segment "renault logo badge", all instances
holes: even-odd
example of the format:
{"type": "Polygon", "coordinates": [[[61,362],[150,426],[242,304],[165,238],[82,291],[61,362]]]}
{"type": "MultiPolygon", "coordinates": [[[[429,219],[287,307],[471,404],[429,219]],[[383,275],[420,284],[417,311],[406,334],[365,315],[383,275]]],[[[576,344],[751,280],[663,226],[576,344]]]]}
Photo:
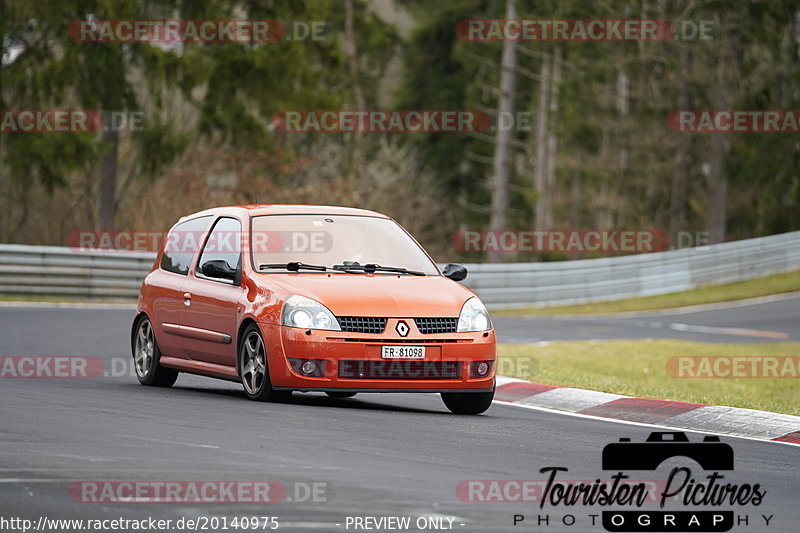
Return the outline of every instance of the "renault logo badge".
{"type": "Polygon", "coordinates": [[[398,334],[402,337],[406,337],[408,334],[410,329],[408,325],[407,325],[405,321],[399,321],[396,326],[396,330],[398,334]]]}

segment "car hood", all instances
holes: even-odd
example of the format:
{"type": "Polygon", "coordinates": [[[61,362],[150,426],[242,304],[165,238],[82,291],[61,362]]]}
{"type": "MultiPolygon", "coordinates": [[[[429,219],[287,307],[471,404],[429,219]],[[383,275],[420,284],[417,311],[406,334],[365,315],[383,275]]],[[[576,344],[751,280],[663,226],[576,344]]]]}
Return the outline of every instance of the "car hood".
{"type": "Polygon", "coordinates": [[[284,274],[280,275],[268,275],[269,281],[283,287],[288,294],[297,294],[311,298],[323,304],[338,316],[369,316],[392,317],[457,317],[464,302],[475,294],[456,282],[440,276],[435,276],[336,274],[330,276],[317,274],[284,274]]]}

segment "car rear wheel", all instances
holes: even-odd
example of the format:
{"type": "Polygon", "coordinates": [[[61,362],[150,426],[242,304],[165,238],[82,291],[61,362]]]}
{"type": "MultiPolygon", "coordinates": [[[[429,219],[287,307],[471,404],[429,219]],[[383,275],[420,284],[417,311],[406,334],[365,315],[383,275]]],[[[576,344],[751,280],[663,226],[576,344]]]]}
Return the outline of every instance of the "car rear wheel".
{"type": "Polygon", "coordinates": [[[491,392],[471,393],[441,393],[442,400],[447,408],[455,414],[475,415],[485,412],[491,405],[494,395],[494,388],[491,392]]]}
{"type": "Polygon", "coordinates": [[[161,354],[156,341],[152,324],[147,316],[142,316],[137,324],[132,344],[132,352],[136,374],[140,383],[148,386],[169,387],[174,384],[178,376],[178,372],[174,370],[165,368],[160,365],[160,358],[161,354]]]}
{"type": "Polygon", "coordinates": [[[288,400],[291,396],[292,391],[277,391],[273,389],[270,381],[265,346],[259,329],[255,324],[251,324],[246,329],[241,339],[238,352],[239,375],[248,398],[257,401],[272,401],[276,402],[288,400]]]}
{"type": "Polygon", "coordinates": [[[338,399],[342,399],[354,397],[357,393],[353,392],[340,392],[330,391],[325,393],[332,398],[338,399]]]}

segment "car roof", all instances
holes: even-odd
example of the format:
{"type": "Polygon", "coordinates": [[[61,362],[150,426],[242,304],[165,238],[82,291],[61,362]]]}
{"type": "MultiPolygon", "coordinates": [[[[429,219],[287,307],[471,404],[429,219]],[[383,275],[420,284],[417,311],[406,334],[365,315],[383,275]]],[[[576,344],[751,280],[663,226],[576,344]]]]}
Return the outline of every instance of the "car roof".
{"type": "Polygon", "coordinates": [[[247,205],[221,206],[204,210],[182,217],[181,220],[207,215],[232,214],[246,214],[252,217],[264,215],[296,214],[323,215],[344,215],[367,216],[389,218],[385,215],[374,211],[340,206],[283,204],[249,204],[247,205]]]}

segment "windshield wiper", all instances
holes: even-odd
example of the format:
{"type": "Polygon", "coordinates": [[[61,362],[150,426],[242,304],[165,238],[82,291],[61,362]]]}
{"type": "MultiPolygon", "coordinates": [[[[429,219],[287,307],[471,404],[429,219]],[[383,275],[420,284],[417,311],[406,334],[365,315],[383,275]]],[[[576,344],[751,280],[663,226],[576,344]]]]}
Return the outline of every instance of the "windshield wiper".
{"type": "Polygon", "coordinates": [[[328,267],[320,265],[313,265],[300,262],[287,262],[289,263],[267,264],[263,264],[259,266],[259,270],[278,269],[284,269],[289,271],[296,272],[302,269],[320,271],[326,271],[328,267]]]}
{"type": "Polygon", "coordinates": [[[419,276],[426,276],[424,272],[406,269],[407,268],[397,267],[383,266],[375,264],[367,264],[363,265],[357,264],[339,264],[332,266],[333,270],[345,271],[345,272],[357,270],[371,274],[377,271],[412,275],[419,276]]]}

